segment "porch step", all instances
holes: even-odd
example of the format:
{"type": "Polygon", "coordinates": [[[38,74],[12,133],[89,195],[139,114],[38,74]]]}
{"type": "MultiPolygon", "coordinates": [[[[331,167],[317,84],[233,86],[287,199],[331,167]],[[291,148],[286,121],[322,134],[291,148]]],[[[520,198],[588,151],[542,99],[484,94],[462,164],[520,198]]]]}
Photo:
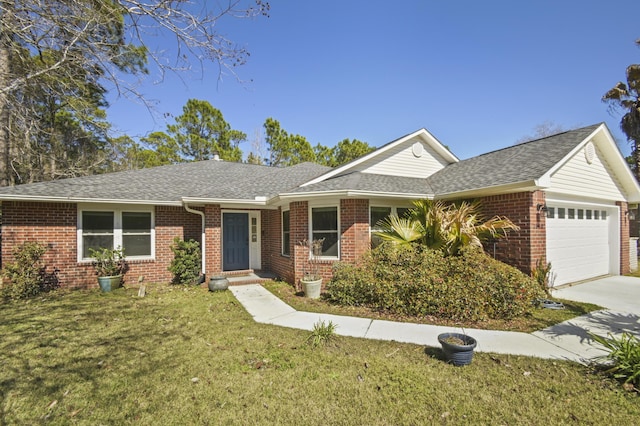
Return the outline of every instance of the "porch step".
{"type": "Polygon", "coordinates": [[[231,271],[223,272],[222,275],[225,275],[229,281],[229,284],[233,286],[234,285],[257,284],[267,281],[275,279],[276,277],[274,274],[261,271],[246,270],[244,271],[231,271]]]}

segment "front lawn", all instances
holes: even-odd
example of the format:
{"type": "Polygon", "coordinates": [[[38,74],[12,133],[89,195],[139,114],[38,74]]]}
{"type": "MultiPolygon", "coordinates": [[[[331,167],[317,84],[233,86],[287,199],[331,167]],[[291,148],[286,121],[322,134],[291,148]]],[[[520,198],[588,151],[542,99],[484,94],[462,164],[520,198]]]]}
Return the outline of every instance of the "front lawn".
{"type": "Polygon", "coordinates": [[[309,332],[255,323],[229,291],[212,294],[201,287],[147,286],[148,296],[137,298],[137,289],[120,289],[104,295],[98,291],[55,292],[32,300],[0,304],[0,424],[134,424],[138,425],[205,424],[311,424],[533,424],[634,424],[640,416],[638,394],[624,392],[619,385],[587,368],[574,363],[478,353],[469,367],[454,367],[441,361],[439,349],[407,344],[338,337],[332,346],[312,349],[306,342],[309,332]]]}

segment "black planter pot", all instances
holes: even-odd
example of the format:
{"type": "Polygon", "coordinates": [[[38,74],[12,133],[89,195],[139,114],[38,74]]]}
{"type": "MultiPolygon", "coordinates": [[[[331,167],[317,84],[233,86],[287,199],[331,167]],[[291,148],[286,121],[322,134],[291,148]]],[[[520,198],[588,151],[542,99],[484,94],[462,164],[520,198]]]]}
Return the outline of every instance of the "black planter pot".
{"type": "Polygon", "coordinates": [[[442,347],[442,350],[445,356],[446,360],[456,366],[462,366],[470,364],[472,361],[473,355],[473,351],[477,345],[477,341],[470,336],[458,333],[443,333],[438,336],[438,340],[442,347]],[[462,344],[458,344],[450,342],[449,339],[458,339],[464,343],[462,344]]]}

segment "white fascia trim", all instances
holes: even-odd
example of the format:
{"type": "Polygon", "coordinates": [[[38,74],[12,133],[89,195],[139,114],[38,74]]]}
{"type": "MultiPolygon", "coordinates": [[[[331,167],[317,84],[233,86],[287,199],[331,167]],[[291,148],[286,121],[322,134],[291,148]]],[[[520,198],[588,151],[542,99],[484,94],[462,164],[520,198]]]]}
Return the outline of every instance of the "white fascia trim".
{"type": "Polygon", "coordinates": [[[167,201],[128,199],[111,199],[89,198],[63,197],[37,196],[11,195],[0,195],[0,201],[24,201],[47,202],[60,202],[83,203],[87,203],[94,204],[98,203],[107,204],[125,204],[129,205],[133,204],[140,205],[154,205],[177,206],[182,206],[182,201],[167,201]]]}
{"type": "Polygon", "coordinates": [[[365,155],[342,166],[340,166],[299,186],[302,187],[323,181],[331,177],[335,176],[385,152],[415,137],[419,137],[430,146],[444,158],[451,163],[460,161],[457,157],[442,145],[434,136],[429,133],[426,129],[422,128],[393,142],[391,142],[365,155]]]}
{"type": "Polygon", "coordinates": [[[408,199],[433,198],[433,194],[421,193],[407,193],[362,191],[344,190],[337,191],[325,191],[297,193],[287,193],[281,194],[277,197],[278,201],[289,200],[297,198],[307,200],[311,198],[330,197],[338,197],[342,198],[349,197],[372,198],[403,198],[408,199]]]}
{"type": "Polygon", "coordinates": [[[192,204],[223,204],[244,205],[263,206],[267,205],[269,201],[266,197],[258,199],[223,199],[205,198],[183,197],[182,200],[183,203],[192,204]]]}

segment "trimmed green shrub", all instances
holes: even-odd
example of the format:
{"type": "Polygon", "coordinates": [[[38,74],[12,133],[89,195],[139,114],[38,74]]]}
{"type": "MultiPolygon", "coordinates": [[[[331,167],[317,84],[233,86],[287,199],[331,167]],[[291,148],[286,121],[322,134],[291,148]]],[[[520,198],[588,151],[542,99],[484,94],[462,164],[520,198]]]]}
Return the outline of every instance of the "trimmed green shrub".
{"type": "Polygon", "coordinates": [[[342,264],[335,265],[333,278],[327,286],[326,297],[334,303],[353,306],[364,306],[392,313],[415,316],[433,315],[442,318],[465,321],[478,321],[490,319],[508,319],[520,316],[532,309],[532,301],[543,295],[540,288],[534,280],[516,269],[492,258],[479,249],[467,248],[458,256],[446,256],[440,251],[431,250],[421,246],[395,247],[389,244],[383,244],[365,255],[361,263],[357,266],[342,264]]]}
{"type": "Polygon", "coordinates": [[[48,275],[42,257],[46,251],[46,246],[36,242],[25,242],[14,249],[13,254],[16,261],[6,264],[2,272],[2,277],[10,281],[3,283],[2,296],[11,299],[22,299],[36,296],[41,293],[54,289],[57,285],[57,276],[55,271],[48,275]]]}
{"type": "Polygon", "coordinates": [[[175,256],[168,269],[173,275],[172,284],[196,284],[200,274],[201,266],[201,255],[199,243],[192,239],[185,241],[181,240],[179,237],[175,237],[173,243],[170,248],[175,256]]]}

